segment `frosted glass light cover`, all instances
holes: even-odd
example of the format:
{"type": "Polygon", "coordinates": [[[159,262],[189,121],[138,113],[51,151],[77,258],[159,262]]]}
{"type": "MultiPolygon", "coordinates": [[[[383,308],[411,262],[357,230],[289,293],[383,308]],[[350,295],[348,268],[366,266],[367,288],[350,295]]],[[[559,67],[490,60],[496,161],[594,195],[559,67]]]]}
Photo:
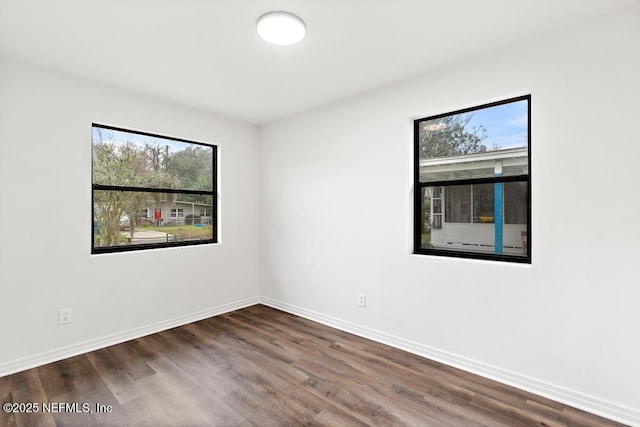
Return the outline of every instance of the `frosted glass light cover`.
{"type": "Polygon", "coordinates": [[[305,23],[297,16],[287,12],[277,11],[266,13],[259,18],[257,22],[257,32],[261,38],[270,43],[280,45],[291,45],[299,42],[305,37],[306,31],[305,23]]]}

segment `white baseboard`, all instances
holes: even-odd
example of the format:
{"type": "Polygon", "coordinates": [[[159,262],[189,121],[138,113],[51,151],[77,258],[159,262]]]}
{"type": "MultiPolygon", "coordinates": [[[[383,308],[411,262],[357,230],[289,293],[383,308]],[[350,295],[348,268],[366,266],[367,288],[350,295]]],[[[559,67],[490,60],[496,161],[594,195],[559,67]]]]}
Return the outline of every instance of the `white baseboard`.
{"type": "Polygon", "coordinates": [[[0,377],[71,357],[155,333],[190,323],[250,306],[260,303],[260,297],[254,297],[218,306],[183,316],[136,328],[119,333],[106,336],[63,347],[31,356],[0,364],[0,377]]]}
{"type": "Polygon", "coordinates": [[[300,307],[289,304],[267,297],[261,297],[260,302],[265,305],[347,332],[391,346],[423,357],[527,391],[532,393],[621,423],[640,427],[640,411],[622,406],[602,399],[529,377],[494,366],[398,337],[300,307]]]}

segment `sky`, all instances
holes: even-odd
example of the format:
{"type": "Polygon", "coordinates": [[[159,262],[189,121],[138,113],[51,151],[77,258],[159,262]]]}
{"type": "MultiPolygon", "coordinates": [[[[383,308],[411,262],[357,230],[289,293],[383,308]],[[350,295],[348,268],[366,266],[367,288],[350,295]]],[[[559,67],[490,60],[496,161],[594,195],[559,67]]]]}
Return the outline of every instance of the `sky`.
{"type": "Polygon", "coordinates": [[[503,149],[527,146],[528,139],[527,134],[527,123],[528,119],[527,104],[527,100],[523,100],[488,108],[472,111],[473,117],[467,125],[467,129],[471,130],[473,126],[479,125],[483,125],[487,131],[487,136],[483,143],[488,149],[493,149],[494,144],[503,149]]]}

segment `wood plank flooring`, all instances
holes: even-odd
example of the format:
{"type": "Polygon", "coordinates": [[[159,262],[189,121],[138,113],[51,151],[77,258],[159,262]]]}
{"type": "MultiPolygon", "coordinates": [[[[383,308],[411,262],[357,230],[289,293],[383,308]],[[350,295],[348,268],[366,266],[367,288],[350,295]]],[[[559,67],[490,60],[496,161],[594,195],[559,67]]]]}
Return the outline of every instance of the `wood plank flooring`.
{"type": "Polygon", "coordinates": [[[345,426],[584,426],[613,426],[620,425],[573,408],[359,337],[263,306],[258,305],[0,378],[0,403],[11,402],[16,404],[39,403],[38,413],[0,413],[0,426],[287,426],[310,425],[345,426]],[[112,410],[98,413],[96,404],[112,410]]]}

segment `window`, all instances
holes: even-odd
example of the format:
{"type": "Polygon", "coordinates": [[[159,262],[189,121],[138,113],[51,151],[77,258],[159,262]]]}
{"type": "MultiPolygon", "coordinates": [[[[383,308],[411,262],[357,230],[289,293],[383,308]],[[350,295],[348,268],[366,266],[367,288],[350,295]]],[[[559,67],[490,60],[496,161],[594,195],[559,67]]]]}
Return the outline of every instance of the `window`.
{"type": "Polygon", "coordinates": [[[419,119],[414,121],[414,166],[415,172],[414,253],[421,254],[499,260],[530,263],[531,234],[530,161],[530,95],[419,119]]]}
{"type": "Polygon", "coordinates": [[[213,145],[97,124],[92,124],[92,131],[92,253],[100,253],[217,243],[217,147],[213,145]],[[195,216],[196,209],[205,209],[211,214],[206,224],[191,220],[185,225],[185,213],[195,216]]]}
{"type": "Polygon", "coordinates": [[[179,208],[177,209],[171,209],[170,213],[170,217],[173,218],[179,218],[184,217],[184,210],[179,208]]]}

